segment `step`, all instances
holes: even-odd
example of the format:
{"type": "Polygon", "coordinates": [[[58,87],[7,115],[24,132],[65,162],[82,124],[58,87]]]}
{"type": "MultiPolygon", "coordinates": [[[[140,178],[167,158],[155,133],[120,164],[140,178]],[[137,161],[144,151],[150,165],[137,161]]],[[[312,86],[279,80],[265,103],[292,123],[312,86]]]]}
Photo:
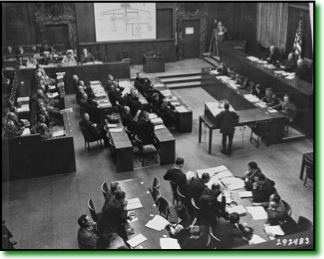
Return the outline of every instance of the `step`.
{"type": "Polygon", "coordinates": [[[157,77],[161,79],[170,78],[184,77],[193,76],[197,76],[201,75],[201,72],[196,72],[198,73],[183,73],[175,74],[171,74],[161,75],[157,77]]]}
{"type": "Polygon", "coordinates": [[[283,137],[282,141],[284,142],[288,142],[302,140],[306,138],[306,136],[302,134],[298,135],[290,136],[283,137]]]}
{"type": "Polygon", "coordinates": [[[184,88],[201,87],[201,82],[199,81],[193,81],[189,82],[178,83],[170,84],[166,84],[167,88],[173,89],[184,88]]]}
{"type": "Polygon", "coordinates": [[[194,76],[178,77],[163,78],[161,79],[160,77],[161,82],[166,83],[173,83],[173,82],[177,83],[181,82],[196,81],[201,80],[202,75],[196,75],[198,76],[194,76]]]}

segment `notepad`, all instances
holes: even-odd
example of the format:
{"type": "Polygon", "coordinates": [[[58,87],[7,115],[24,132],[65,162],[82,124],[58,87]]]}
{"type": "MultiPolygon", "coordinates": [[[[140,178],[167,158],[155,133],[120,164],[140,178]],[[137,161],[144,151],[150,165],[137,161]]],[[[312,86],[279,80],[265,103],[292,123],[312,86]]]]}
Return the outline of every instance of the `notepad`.
{"type": "Polygon", "coordinates": [[[235,190],[244,188],[245,184],[243,180],[239,178],[233,177],[229,177],[225,178],[221,180],[223,184],[229,188],[231,190],[235,190]]]}
{"type": "Polygon", "coordinates": [[[142,243],[147,240],[147,238],[141,234],[138,235],[128,240],[127,243],[133,248],[134,248],[138,245],[142,243]]]}
{"type": "Polygon", "coordinates": [[[126,210],[132,210],[136,209],[141,208],[143,207],[141,201],[140,202],[139,198],[135,198],[128,200],[127,207],[126,205],[126,210]]]}
{"type": "Polygon", "coordinates": [[[161,216],[159,215],[155,215],[153,219],[149,220],[147,224],[145,226],[155,230],[160,231],[164,229],[165,229],[166,226],[170,224],[170,222],[161,216]]]}
{"type": "Polygon", "coordinates": [[[220,73],[216,70],[211,70],[210,73],[216,75],[218,75],[220,73]]]}
{"type": "Polygon", "coordinates": [[[245,215],[247,212],[243,205],[240,205],[232,207],[227,207],[227,210],[229,214],[234,213],[232,212],[236,212],[240,215],[245,215]]]}
{"type": "Polygon", "coordinates": [[[181,249],[180,245],[179,244],[177,239],[171,238],[160,238],[160,243],[161,249],[181,249]]]}
{"type": "Polygon", "coordinates": [[[270,226],[266,225],[264,228],[264,229],[267,234],[267,235],[271,236],[278,235],[276,236],[281,236],[285,235],[285,234],[282,229],[279,225],[274,226],[270,226]]]}
{"type": "Polygon", "coordinates": [[[253,197],[253,195],[251,191],[243,191],[239,192],[239,197],[242,198],[249,198],[253,197]]]}
{"type": "Polygon", "coordinates": [[[251,61],[256,61],[260,60],[256,57],[252,56],[247,56],[249,57],[245,57],[251,61]]]}
{"type": "Polygon", "coordinates": [[[222,171],[218,173],[214,176],[215,178],[221,180],[228,177],[234,177],[232,173],[228,170],[224,171],[222,171]]]}
{"type": "Polygon", "coordinates": [[[268,112],[273,113],[279,112],[275,109],[268,109],[268,112]]]}
{"type": "Polygon", "coordinates": [[[254,233],[251,240],[249,240],[249,244],[251,245],[253,244],[257,244],[261,243],[266,242],[266,240],[255,234],[254,233]]]}
{"type": "Polygon", "coordinates": [[[247,210],[254,220],[264,220],[268,218],[268,217],[267,213],[263,207],[264,206],[260,206],[252,207],[254,206],[250,206],[246,208],[247,210]]]}

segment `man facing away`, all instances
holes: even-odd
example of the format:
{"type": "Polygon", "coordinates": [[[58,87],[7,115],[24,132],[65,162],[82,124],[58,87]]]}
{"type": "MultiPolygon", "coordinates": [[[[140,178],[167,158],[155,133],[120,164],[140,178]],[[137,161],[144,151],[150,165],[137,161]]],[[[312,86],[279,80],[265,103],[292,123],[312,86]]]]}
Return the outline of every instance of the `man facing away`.
{"type": "Polygon", "coordinates": [[[179,157],[176,160],[175,166],[172,168],[170,168],[164,176],[164,180],[168,180],[173,182],[178,186],[179,186],[181,193],[185,195],[186,194],[187,184],[187,179],[185,173],[181,170],[184,164],[184,159],[179,157]]]}
{"type": "Polygon", "coordinates": [[[225,110],[216,115],[216,122],[217,120],[220,126],[220,133],[222,133],[222,148],[221,153],[226,154],[230,156],[232,152],[232,145],[235,129],[235,127],[239,120],[237,113],[230,111],[229,110],[230,105],[226,102],[224,106],[225,110]],[[226,150],[226,145],[227,139],[228,137],[228,146],[226,150]]]}

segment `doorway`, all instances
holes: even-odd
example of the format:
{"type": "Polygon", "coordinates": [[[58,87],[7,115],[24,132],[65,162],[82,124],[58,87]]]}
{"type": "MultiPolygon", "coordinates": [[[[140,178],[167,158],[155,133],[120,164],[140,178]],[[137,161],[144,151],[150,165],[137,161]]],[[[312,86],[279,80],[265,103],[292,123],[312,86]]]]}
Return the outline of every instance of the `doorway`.
{"type": "Polygon", "coordinates": [[[198,19],[196,20],[183,20],[183,36],[184,40],[183,49],[183,58],[198,58],[200,55],[200,20],[198,19]]]}
{"type": "Polygon", "coordinates": [[[46,35],[47,43],[53,46],[59,51],[70,49],[69,35],[68,30],[68,25],[66,24],[60,24],[58,25],[46,25],[46,35]]]}

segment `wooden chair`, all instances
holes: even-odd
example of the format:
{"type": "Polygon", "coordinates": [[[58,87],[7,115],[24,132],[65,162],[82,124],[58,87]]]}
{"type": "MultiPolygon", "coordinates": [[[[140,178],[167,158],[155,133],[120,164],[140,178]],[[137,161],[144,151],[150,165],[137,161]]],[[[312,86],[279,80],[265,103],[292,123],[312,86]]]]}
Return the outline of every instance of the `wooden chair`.
{"type": "Polygon", "coordinates": [[[108,193],[109,189],[106,181],[104,181],[101,186],[101,190],[103,194],[104,198],[105,200],[106,198],[106,194],[108,193]]]}
{"type": "Polygon", "coordinates": [[[313,180],[314,176],[314,174],[313,161],[309,160],[305,155],[305,162],[306,174],[304,184],[305,187],[307,179],[313,180]]]}
{"type": "Polygon", "coordinates": [[[209,228],[209,235],[211,239],[210,238],[210,242],[208,246],[209,249],[217,249],[217,247],[221,241],[221,240],[216,237],[213,232],[213,229],[210,225],[209,228]]]}
{"type": "Polygon", "coordinates": [[[88,202],[88,207],[92,218],[94,222],[97,222],[99,218],[101,213],[96,213],[96,211],[94,207],[92,199],[90,198],[88,202]]]}
{"type": "Polygon", "coordinates": [[[151,189],[149,188],[150,191],[154,201],[157,207],[159,206],[159,200],[161,196],[161,194],[158,188],[154,187],[152,188],[154,189],[151,189]]]}
{"type": "Polygon", "coordinates": [[[169,202],[164,198],[162,197],[160,197],[158,201],[158,209],[160,213],[160,215],[164,217],[165,219],[169,220],[169,218],[171,215],[171,210],[169,202]]]}
{"type": "Polygon", "coordinates": [[[145,164],[144,161],[145,156],[155,156],[155,162],[157,165],[157,160],[158,152],[156,148],[155,148],[153,144],[151,144],[143,145],[142,141],[137,137],[139,136],[135,136],[135,141],[136,139],[137,146],[139,150],[139,158],[142,163],[143,168],[145,164]]]}
{"type": "Polygon", "coordinates": [[[283,203],[286,210],[287,215],[290,216],[291,216],[292,212],[291,206],[285,201],[283,199],[282,202],[283,203]]]}
{"type": "Polygon", "coordinates": [[[301,231],[305,231],[310,230],[313,228],[313,225],[311,221],[306,218],[302,216],[299,216],[299,218],[297,224],[301,231]]]}
{"type": "Polygon", "coordinates": [[[200,209],[196,204],[194,198],[191,198],[191,204],[194,210],[194,214],[198,221],[200,222],[200,209]]]}
{"type": "Polygon", "coordinates": [[[98,145],[100,140],[100,146],[102,149],[102,138],[101,136],[97,136],[88,131],[86,128],[80,126],[82,134],[84,138],[85,144],[85,149],[87,144],[88,146],[88,150],[90,153],[90,143],[93,142],[97,141],[97,143],[98,145]]]}
{"type": "Polygon", "coordinates": [[[177,188],[177,192],[179,199],[180,203],[184,205],[186,204],[186,196],[182,194],[181,194],[179,185],[177,188]]]}
{"type": "Polygon", "coordinates": [[[155,175],[154,177],[153,184],[152,188],[156,187],[158,190],[160,186],[160,182],[159,177],[158,179],[155,175]]]}
{"type": "Polygon", "coordinates": [[[266,142],[267,147],[269,145],[268,140],[270,134],[269,130],[270,131],[272,120],[266,120],[268,121],[264,121],[256,122],[251,128],[250,141],[251,143],[255,143],[255,145],[258,149],[259,146],[260,138],[264,139],[266,142]],[[253,135],[254,134],[258,137],[254,137],[253,135]]]}
{"type": "Polygon", "coordinates": [[[173,195],[173,200],[172,202],[174,205],[175,201],[177,205],[179,202],[180,202],[178,192],[177,194],[177,189],[178,185],[174,182],[170,180],[170,183],[173,195]]]}

